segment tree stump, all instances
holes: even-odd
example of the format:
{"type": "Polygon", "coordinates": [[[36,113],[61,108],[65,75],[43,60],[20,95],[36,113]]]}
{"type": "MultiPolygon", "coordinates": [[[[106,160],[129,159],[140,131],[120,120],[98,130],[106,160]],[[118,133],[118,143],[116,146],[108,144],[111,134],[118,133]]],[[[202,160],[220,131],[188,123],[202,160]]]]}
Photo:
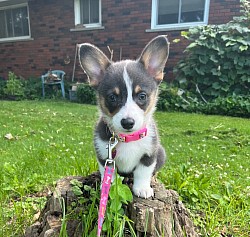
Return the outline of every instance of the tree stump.
{"type": "MultiPolygon", "coordinates": [[[[145,230],[147,227],[146,236],[151,237],[165,236],[168,237],[199,237],[191,220],[188,212],[180,200],[177,192],[170,190],[166,190],[163,184],[159,183],[156,178],[151,181],[155,192],[155,197],[150,199],[143,199],[134,196],[133,201],[126,208],[126,212],[128,216],[134,223],[134,230],[138,237],[145,236],[145,230]]],[[[76,179],[84,185],[90,186],[94,188],[100,186],[100,175],[98,171],[86,177],[74,176],[66,177],[58,181],[54,192],[48,199],[45,207],[36,223],[26,229],[25,237],[55,237],[59,236],[60,231],[62,224],[63,211],[67,213],[67,209],[71,206],[72,202],[76,202],[77,197],[75,195],[72,190],[71,180],[76,179]]],[[[81,224],[79,220],[67,220],[67,233],[69,237],[82,236],[81,224]]],[[[82,194],[87,198],[88,192],[82,194]]]]}

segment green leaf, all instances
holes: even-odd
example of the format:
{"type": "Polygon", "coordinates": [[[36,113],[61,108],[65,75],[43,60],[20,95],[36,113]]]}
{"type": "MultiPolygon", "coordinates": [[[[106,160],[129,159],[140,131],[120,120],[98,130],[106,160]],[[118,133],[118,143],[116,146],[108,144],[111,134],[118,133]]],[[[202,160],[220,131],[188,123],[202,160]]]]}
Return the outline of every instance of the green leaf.
{"type": "Polygon", "coordinates": [[[188,36],[188,31],[181,31],[181,36],[186,37],[188,36]]]}
{"type": "Polygon", "coordinates": [[[77,179],[73,179],[70,181],[71,185],[79,187],[83,187],[83,184],[79,181],[77,179]]]}
{"type": "Polygon", "coordinates": [[[210,60],[216,63],[218,63],[218,60],[217,60],[215,55],[211,55],[210,58],[210,60]]]}
{"type": "Polygon", "coordinates": [[[72,189],[73,193],[77,196],[81,196],[83,193],[79,187],[77,186],[73,186],[72,189]]]}
{"type": "Polygon", "coordinates": [[[221,75],[221,72],[216,69],[218,68],[213,68],[211,71],[212,75],[219,76],[221,75]]]}
{"type": "Polygon", "coordinates": [[[197,198],[198,196],[198,194],[197,189],[196,191],[193,187],[192,192],[197,198]]]}
{"type": "Polygon", "coordinates": [[[226,43],[226,47],[236,45],[238,43],[230,41],[229,41],[226,43]]]}
{"type": "Polygon", "coordinates": [[[208,61],[208,57],[204,56],[199,56],[199,60],[202,64],[206,64],[208,61]]]}
{"type": "Polygon", "coordinates": [[[111,200],[114,199],[115,199],[116,195],[115,185],[112,185],[110,189],[109,196],[111,200]]]}
{"type": "Polygon", "coordinates": [[[177,43],[180,42],[180,39],[175,39],[174,38],[173,43],[177,43]]]}
{"type": "Polygon", "coordinates": [[[192,197],[191,199],[193,203],[196,203],[200,200],[198,198],[192,197]]]}
{"type": "Polygon", "coordinates": [[[183,183],[179,186],[179,190],[180,190],[184,187],[187,186],[188,182],[189,181],[186,181],[182,182],[183,183]]]}
{"type": "Polygon", "coordinates": [[[211,198],[216,199],[214,200],[218,200],[222,199],[222,196],[218,194],[211,194],[211,198]]]}
{"type": "Polygon", "coordinates": [[[248,49],[248,45],[242,45],[239,47],[240,51],[244,51],[248,49]]]}
{"type": "Polygon", "coordinates": [[[130,202],[133,200],[133,196],[131,191],[129,187],[126,185],[122,185],[118,187],[118,192],[119,194],[122,198],[125,203],[130,202]]]}
{"type": "Polygon", "coordinates": [[[247,82],[249,83],[250,81],[250,74],[249,76],[245,75],[244,74],[241,78],[242,81],[247,82]]]}
{"type": "Polygon", "coordinates": [[[96,237],[97,229],[97,227],[93,227],[95,228],[90,232],[89,237],[96,237]]]}
{"type": "Polygon", "coordinates": [[[120,210],[122,206],[122,203],[118,200],[112,200],[111,203],[110,207],[111,211],[116,212],[120,210]]]}
{"type": "Polygon", "coordinates": [[[225,183],[225,184],[227,195],[230,196],[233,194],[233,190],[232,185],[228,182],[225,183]]]}
{"type": "Polygon", "coordinates": [[[204,71],[200,69],[196,68],[195,67],[195,71],[200,75],[205,75],[204,71]]]}
{"type": "Polygon", "coordinates": [[[195,42],[193,42],[187,46],[187,49],[189,49],[193,48],[197,46],[197,43],[195,42]]]}
{"type": "Polygon", "coordinates": [[[87,191],[91,191],[92,189],[90,186],[86,185],[84,185],[84,190],[87,191]]]}
{"type": "Polygon", "coordinates": [[[216,89],[217,90],[221,88],[221,86],[219,82],[216,82],[212,84],[212,88],[216,89]]]}
{"type": "Polygon", "coordinates": [[[221,38],[224,42],[225,41],[231,40],[231,37],[227,35],[222,35],[221,38]]]}

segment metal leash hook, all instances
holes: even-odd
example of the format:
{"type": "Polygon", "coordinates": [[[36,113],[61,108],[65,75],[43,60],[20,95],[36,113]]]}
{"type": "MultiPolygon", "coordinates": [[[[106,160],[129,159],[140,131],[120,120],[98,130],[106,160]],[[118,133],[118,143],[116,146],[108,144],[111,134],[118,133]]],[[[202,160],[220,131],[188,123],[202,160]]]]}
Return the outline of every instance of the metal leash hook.
{"type": "Polygon", "coordinates": [[[114,150],[119,141],[115,136],[114,134],[113,134],[109,141],[108,146],[108,158],[105,163],[105,168],[108,165],[113,165],[111,166],[115,167],[114,154],[114,150]]]}

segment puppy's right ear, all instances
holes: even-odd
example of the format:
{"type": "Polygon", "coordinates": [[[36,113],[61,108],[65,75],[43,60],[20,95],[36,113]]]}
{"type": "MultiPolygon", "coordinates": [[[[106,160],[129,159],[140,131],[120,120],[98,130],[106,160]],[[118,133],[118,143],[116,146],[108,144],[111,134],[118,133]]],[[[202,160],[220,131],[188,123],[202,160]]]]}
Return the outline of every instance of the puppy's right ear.
{"type": "Polygon", "coordinates": [[[79,49],[78,56],[79,54],[80,65],[87,75],[89,79],[90,85],[94,87],[96,89],[103,78],[104,73],[107,68],[111,63],[111,62],[101,50],[94,46],[90,44],[86,43],[79,45],[79,49]]]}

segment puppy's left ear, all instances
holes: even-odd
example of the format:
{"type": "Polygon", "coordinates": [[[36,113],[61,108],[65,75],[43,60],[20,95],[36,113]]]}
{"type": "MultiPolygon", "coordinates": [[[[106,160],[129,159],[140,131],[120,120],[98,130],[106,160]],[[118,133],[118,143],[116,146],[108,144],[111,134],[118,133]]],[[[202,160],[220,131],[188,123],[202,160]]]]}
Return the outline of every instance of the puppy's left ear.
{"type": "Polygon", "coordinates": [[[148,43],[142,52],[141,56],[140,56],[139,60],[144,66],[147,72],[159,83],[163,80],[163,75],[164,77],[163,70],[165,65],[168,58],[169,50],[169,42],[166,36],[162,35],[155,38],[148,43]]]}

